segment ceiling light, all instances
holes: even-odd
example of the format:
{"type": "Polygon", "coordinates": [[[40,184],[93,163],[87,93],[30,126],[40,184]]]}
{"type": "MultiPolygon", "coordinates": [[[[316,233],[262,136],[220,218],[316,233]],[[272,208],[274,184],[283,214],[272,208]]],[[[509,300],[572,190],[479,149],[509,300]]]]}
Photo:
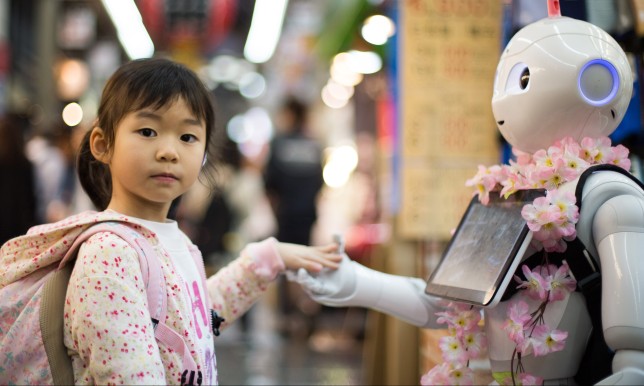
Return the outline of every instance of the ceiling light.
{"type": "Polygon", "coordinates": [[[129,58],[135,59],[151,57],[154,53],[154,45],[143,23],[140,12],[133,0],[101,0],[116,29],[119,40],[129,58]]]}
{"type": "Polygon", "coordinates": [[[256,0],[247,40],[244,49],[244,55],[247,60],[254,63],[263,63],[267,61],[272,57],[280,37],[285,11],[289,0],[256,0]]]}

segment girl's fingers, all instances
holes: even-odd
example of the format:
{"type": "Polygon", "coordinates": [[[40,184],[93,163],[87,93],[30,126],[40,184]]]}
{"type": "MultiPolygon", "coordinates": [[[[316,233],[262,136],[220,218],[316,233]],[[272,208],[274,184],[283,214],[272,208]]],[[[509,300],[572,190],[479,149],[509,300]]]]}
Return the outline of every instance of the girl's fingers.
{"type": "Polygon", "coordinates": [[[339,263],[334,261],[328,260],[324,260],[321,262],[317,262],[317,263],[329,268],[336,269],[339,267],[339,263]]]}
{"type": "Polygon", "coordinates": [[[333,243],[323,246],[316,247],[318,250],[325,253],[329,253],[336,252],[339,246],[339,245],[335,243],[333,243]]]}
{"type": "Polygon", "coordinates": [[[335,269],[339,268],[339,263],[342,259],[342,255],[336,254],[327,254],[320,256],[311,256],[311,260],[323,266],[335,269]]]}
{"type": "Polygon", "coordinates": [[[319,263],[312,261],[305,261],[303,265],[306,270],[311,272],[315,272],[315,273],[319,272],[323,269],[323,265],[319,263]]]}
{"type": "Polygon", "coordinates": [[[302,245],[285,243],[279,243],[279,252],[285,261],[287,268],[292,269],[304,268],[308,271],[317,273],[325,267],[332,269],[337,269],[344,255],[337,253],[338,244],[332,243],[324,246],[312,247],[302,245]]]}

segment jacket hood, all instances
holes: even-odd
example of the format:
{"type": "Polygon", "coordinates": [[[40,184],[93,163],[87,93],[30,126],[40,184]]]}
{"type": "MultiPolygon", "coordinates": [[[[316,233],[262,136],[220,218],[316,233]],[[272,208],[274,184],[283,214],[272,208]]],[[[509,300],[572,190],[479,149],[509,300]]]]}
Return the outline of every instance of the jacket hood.
{"type": "Polygon", "coordinates": [[[0,248],[0,288],[24,277],[42,268],[47,267],[62,260],[76,238],[85,230],[91,226],[100,222],[122,222],[135,229],[153,244],[158,242],[154,233],[128,217],[113,211],[106,210],[101,212],[87,211],[66,218],[57,222],[34,226],[24,235],[9,240],[0,248]]]}

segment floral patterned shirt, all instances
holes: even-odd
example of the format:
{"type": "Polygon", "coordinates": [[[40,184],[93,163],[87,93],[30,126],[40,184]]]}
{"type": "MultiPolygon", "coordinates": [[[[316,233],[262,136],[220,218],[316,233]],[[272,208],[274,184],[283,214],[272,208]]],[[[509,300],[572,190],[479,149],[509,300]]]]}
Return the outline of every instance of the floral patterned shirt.
{"type": "MultiPolygon", "coordinates": [[[[183,370],[182,355],[156,341],[147,305],[146,289],[142,279],[137,252],[124,240],[112,233],[97,233],[87,240],[80,248],[68,289],[65,306],[64,341],[72,357],[76,384],[180,384],[183,370]]],[[[259,243],[249,244],[239,257],[207,280],[205,297],[213,309],[226,320],[222,328],[234,321],[251,307],[284,266],[274,246],[274,238],[259,243]]],[[[200,350],[197,345],[201,328],[195,321],[199,313],[184,292],[188,290],[166,250],[162,248],[155,234],[141,226],[140,233],[148,239],[158,254],[166,280],[167,292],[167,317],[164,323],[182,336],[204,377],[203,384],[217,384],[214,366],[214,351],[200,350]]],[[[198,249],[190,243],[190,251],[201,259],[198,249]]]]}

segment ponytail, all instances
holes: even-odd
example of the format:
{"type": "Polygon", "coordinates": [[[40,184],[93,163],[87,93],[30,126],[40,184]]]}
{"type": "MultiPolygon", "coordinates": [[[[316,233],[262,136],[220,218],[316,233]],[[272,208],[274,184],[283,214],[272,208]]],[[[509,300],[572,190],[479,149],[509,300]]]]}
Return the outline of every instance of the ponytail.
{"type": "Polygon", "coordinates": [[[112,188],[111,181],[111,174],[107,165],[97,160],[93,155],[90,148],[90,137],[92,130],[88,130],[83,139],[78,153],[77,162],[77,172],[81,185],[97,209],[101,211],[106,209],[111,199],[112,188]]]}

